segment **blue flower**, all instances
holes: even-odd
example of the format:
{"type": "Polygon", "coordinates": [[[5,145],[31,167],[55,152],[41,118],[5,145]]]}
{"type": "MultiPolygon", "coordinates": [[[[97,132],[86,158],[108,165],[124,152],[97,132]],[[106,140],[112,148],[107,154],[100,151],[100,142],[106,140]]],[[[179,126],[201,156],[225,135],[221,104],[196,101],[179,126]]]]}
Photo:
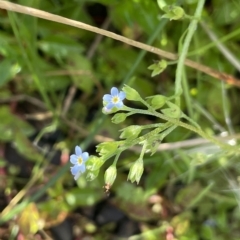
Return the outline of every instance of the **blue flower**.
{"type": "Polygon", "coordinates": [[[103,96],[103,100],[106,105],[105,107],[107,111],[111,110],[114,107],[121,108],[123,105],[123,100],[125,99],[126,95],[123,91],[120,91],[120,93],[116,87],[112,87],[111,90],[111,94],[106,94],[103,96]]]}
{"type": "Polygon", "coordinates": [[[86,171],[85,162],[88,160],[89,156],[88,152],[82,152],[82,149],[78,146],[76,146],[75,149],[75,154],[71,155],[70,158],[70,162],[75,165],[74,166],[70,168],[72,175],[74,175],[74,179],[77,180],[80,176],[80,175],[86,171]]]}

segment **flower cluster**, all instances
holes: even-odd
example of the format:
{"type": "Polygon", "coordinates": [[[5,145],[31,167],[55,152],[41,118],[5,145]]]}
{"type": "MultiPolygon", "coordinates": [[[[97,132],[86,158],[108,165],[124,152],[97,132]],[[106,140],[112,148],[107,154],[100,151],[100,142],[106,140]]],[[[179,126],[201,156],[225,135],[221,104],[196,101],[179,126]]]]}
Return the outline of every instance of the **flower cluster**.
{"type": "Polygon", "coordinates": [[[80,175],[86,171],[85,163],[88,159],[89,157],[89,153],[87,152],[82,152],[82,149],[78,146],[76,146],[75,149],[75,154],[71,155],[70,157],[70,161],[74,166],[70,168],[71,172],[74,177],[75,181],[76,180],[80,177],[80,175]]]}
{"type": "MultiPolygon", "coordinates": [[[[80,175],[86,171],[86,169],[85,164],[89,157],[89,153],[87,152],[82,152],[82,149],[78,146],[76,146],[75,149],[75,154],[72,154],[70,157],[70,161],[73,165],[74,166],[70,167],[71,172],[74,177],[75,181],[76,180],[80,177],[80,175]]],[[[112,87],[111,90],[111,94],[106,94],[103,96],[103,100],[106,111],[108,112],[112,110],[112,108],[116,107],[117,108],[121,108],[123,105],[123,100],[125,99],[126,95],[123,91],[118,92],[120,91],[115,87],[112,87]]]]}

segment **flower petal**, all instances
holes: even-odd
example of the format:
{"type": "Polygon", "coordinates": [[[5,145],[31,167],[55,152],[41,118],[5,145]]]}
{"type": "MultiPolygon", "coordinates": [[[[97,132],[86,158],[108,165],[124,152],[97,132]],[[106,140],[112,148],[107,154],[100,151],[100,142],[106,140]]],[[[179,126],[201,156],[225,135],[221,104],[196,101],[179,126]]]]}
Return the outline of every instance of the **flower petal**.
{"type": "Polygon", "coordinates": [[[70,156],[70,162],[73,164],[77,164],[78,156],[74,154],[70,156]]]}
{"type": "Polygon", "coordinates": [[[106,94],[103,96],[103,100],[107,102],[110,102],[112,98],[112,95],[108,94],[106,94]]]}
{"type": "Polygon", "coordinates": [[[86,169],[85,164],[82,164],[80,167],[80,172],[83,173],[87,170],[86,169]]]}
{"type": "Polygon", "coordinates": [[[75,152],[77,156],[78,156],[82,155],[82,151],[80,147],[78,146],[75,147],[75,152]]]}
{"type": "Polygon", "coordinates": [[[118,95],[118,89],[116,87],[112,87],[114,88],[111,88],[111,95],[114,96],[118,95]]]}
{"type": "Polygon", "coordinates": [[[87,161],[89,157],[89,153],[88,152],[84,152],[82,155],[83,162],[86,162],[87,161]]]}
{"type": "Polygon", "coordinates": [[[118,102],[115,106],[118,108],[121,108],[123,106],[123,102],[122,101],[118,102]]]}
{"type": "Polygon", "coordinates": [[[120,90],[119,97],[121,100],[124,100],[126,96],[125,92],[121,91],[120,90]]]}
{"type": "Polygon", "coordinates": [[[70,168],[70,170],[72,174],[72,175],[76,175],[81,169],[82,168],[78,165],[74,165],[74,166],[70,168]]]}
{"type": "Polygon", "coordinates": [[[114,104],[110,102],[110,103],[107,104],[106,107],[108,110],[112,109],[114,106],[114,104]]]}

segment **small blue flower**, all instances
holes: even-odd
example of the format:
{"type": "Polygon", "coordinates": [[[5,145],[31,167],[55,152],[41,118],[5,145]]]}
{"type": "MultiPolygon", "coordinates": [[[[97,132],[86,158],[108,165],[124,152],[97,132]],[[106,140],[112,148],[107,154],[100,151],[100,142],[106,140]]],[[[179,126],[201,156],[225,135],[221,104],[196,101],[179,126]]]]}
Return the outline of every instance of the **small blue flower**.
{"type": "Polygon", "coordinates": [[[74,166],[70,168],[72,175],[74,175],[74,179],[77,180],[80,176],[80,175],[86,171],[85,162],[88,160],[89,156],[88,152],[82,152],[82,149],[78,146],[76,146],[75,149],[75,154],[71,155],[70,158],[70,162],[75,165],[74,166]]]}
{"type": "Polygon", "coordinates": [[[106,104],[105,108],[106,108],[107,111],[111,110],[114,107],[121,108],[123,105],[123,100],[125,99],[126,95],[123,91],[120,91],[120,93],[116,87],[112,87],[111,90],[111,94],[106,94],[103,96],[103,100],[106,104]]]}

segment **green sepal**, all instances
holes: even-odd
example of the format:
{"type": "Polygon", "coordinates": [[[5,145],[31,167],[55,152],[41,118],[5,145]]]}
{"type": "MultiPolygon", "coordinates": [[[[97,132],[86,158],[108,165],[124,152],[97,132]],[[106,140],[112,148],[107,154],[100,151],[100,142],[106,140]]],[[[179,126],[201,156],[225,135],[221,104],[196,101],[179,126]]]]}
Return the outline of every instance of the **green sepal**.
{"type": "Polygon", "coordinates": [[[151,76],[152,77],[153,77],[159,74],[164,71],[167,66],[167,61],[163,60],[159,61],[158,62],[153,64],[148,67],[149,70],[153,70],[151,76]]]}
{"type": "Polygon", "coordinates": [[[96,150],[99,154],[101,156],[114,154],[116,151],[119,145],[119,142],[114,141],[112,142],[105,142],[101,143],[96,146],[96,150]]]}
{"type": "Polygon", "coordinates": [[[92,181],[98,176],[99,172],[100,169],[98,169],[96,170],[88,171],[86,176],[86,180],[88,181],[92,181]]]}
{"type": "Polygon", "coordinates": [[[126,117],[127,119],[127,114],[123,113],[118,113],[114,115],[111,120],[113,123],[118,124],[124,121],[125,121],[126,117]]]}
{"type": "Polygon", "coordinates": [[[122,88],[123,92],[127,93],[126,94],[126,99],[128,100],[137,101],[141,101],[142,99],[138,92],[134,89],[128,86],[129,85],[124,85],[123,90],[122,88]]]}
{"type": "Polygon", "coordinates": [[[156,153],[157,150],[160,143],[158,142],[160,141],[153,141],[149,143],[146,148],[146,152],[151,152],[151,156],[155,153],[156,153]]]}
{"type": "Polygon", "coordinates": [[[119,131],[123,131],[122,132],[120,136],[121,139],[130,139],[132,140],[138,137],[138,136],[141,132],[142,131],[142,127],[137,125],[131,125],[133,126],[129,126],[119,131]]]}
{"type": "Polygon", "coordinates": [[[94,171],[98,169],[104,164],[105,160],[101,158],[94,156],[90,156],[88,160],[86,162],[86,169],[92,171],[94,171]]]}

